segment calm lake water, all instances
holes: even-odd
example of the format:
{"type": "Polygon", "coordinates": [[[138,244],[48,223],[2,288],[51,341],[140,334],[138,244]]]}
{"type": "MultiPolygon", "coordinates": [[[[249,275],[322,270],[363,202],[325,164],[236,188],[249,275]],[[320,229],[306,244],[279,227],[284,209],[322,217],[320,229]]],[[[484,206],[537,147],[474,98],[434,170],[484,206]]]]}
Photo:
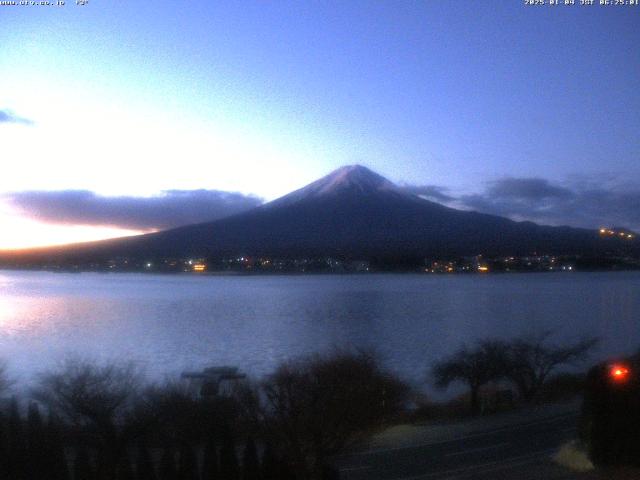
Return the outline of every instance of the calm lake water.
{"type": "Polygon", "coordinates": [[[11,373],[22,380],[32,378],[35,372],[49,369],[69,355],[101,359],[130,359],[143,365],[152,377],[213,365],[236,365],[257,377],[270,372],[280,362],[291,357],[346,346],[373,347],[381,353],[387,366],[412,381],[422,382],[428,365],[465,343],[488,336],[509,337],[554,328],[559,341],[595,334],[603,338],[595,357],[633,352],[640,348],[640,272],[431,276],[423,275],[214,276],[22,272],[0,271],[0,357],[8,361],[11,373]]]}

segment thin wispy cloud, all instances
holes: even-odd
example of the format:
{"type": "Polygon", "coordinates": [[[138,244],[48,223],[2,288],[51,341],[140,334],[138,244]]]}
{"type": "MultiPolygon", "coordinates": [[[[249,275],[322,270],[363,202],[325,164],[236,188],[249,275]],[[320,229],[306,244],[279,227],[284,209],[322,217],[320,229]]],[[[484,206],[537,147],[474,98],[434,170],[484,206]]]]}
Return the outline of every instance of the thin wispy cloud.
{"type": "Polygon", "coordinates": [[[7,202],[27,217],[48,223],[74,225],[107,226],[144,230],[166,229],[189,224],[211,221],[245,211],[261,204],[262,200],[257,197],[234,192],[200,189],[202,190],[168,190],[159,195],[151,197],[119,196],[102,196],[86,190],[40,191],[27,191],[4,194],[0,198],[7,202]]]}
{"type": "Polygon", "coordinates": [[[16,124],[29,125],[29,126],[34,124],[33,120],[28,119],[14,114],[11,110],[5,109],[0,109],[0,124],[16,124]]]}
{"type": "Polygon", "coordinates": [[[455,199],[449,193],[449,188],[435,185],[404,185],[400,188],[410,193],[432,200],[439,202],[449,202],[455,199]]]}

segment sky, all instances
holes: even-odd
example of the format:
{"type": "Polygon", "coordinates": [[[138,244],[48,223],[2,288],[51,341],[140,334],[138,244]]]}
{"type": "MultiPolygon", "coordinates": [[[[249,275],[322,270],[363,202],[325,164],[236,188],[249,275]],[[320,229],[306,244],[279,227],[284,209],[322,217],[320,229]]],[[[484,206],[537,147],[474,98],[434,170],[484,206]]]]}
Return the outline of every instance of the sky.
{"type": "Polygon", "coordinates": [[[360,163],[425,198],[453,206],[543,223],[586,227],[617,226],[640,228],[640,6],[525,5],[524,1],[278,1],[212,2],[208,0],[136,2],[90,0],[83,7],[70,0],[64,6],[0,5],[0,166],[0,248],[16,248],[96,239],[156,230],[232,214],[284,195],[343,165],[360,163]]]}

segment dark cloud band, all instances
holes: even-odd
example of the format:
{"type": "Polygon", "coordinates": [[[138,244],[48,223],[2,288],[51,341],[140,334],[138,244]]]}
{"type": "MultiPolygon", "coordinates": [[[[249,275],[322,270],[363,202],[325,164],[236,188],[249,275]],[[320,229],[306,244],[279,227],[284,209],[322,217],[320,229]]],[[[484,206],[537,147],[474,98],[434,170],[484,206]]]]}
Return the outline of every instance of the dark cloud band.
{"type": "MultiPolygon", "coordinates": [[[[528,220],[542,224],[597,228],[601,226],[626,227],[640,232],[640,189],[631,187],[621,188],[610,182],[601,186],[594,182],[579,182],[572,185],[559,185],[542,178],[505,178],[488,183],[483,192],[468,195],[455,195],[446,187],[431,185],[401,187],[407,191],[450,206],[503,216],[518,220],[528,220]]],[[[49,223],[113,226],[143,230],[162,229],[214,220],[238,213],[260,205],[263,201],[255,196],[212,190],[170,190],[149,198],[128,196],[106,197],[84,190],[62,191],[30,191],[5,194],[0,198],[9,202],[27,216],[49,223]]]]}
{"type": "Polygon", "coordinates": [[[245,211],[261,204],[262,200],[254,196],[249,196],[238,193],[210,190],[170,190],[153,197],[141,197],[125,196],[113,197],[101,196],[87,190],[67,190],[65,191],[28,191],[5,194],[2,198],[7,201],[27,216],[48,223],[101,226],[114,226],[139,230],[165,229],[183,225],[210,221],[245,211]]]}
{"type": "Polygon", "coordinates": [[[483,192],[457,196],[447,194],[439,196],[446,188],[437,186],[411,187],[411,191],[452,206],[508,217],[517,220],[529,220],[540,224],[557,225],[565,225],[595,229],[602,226],[613,226],[629,228],[636,231],[640,230],[640,189],[628,186],[624,187],[616,186],[616,182],[609,182],[600,185],[597,181],[583,181],[570,185],[560,185],[543,178],[505,178],[495,181],[489,182],[483,192]]]}
{"type": "Polygon", "coordinates": [[[539,178],[506,178],[491,182],[487,194],[494,198],[512,199],[517,201],[524,200],[534,202],[549,199],[567,199],[573,197],[574,193],[568,188],[553,185],[548,180],[539,178]]]}

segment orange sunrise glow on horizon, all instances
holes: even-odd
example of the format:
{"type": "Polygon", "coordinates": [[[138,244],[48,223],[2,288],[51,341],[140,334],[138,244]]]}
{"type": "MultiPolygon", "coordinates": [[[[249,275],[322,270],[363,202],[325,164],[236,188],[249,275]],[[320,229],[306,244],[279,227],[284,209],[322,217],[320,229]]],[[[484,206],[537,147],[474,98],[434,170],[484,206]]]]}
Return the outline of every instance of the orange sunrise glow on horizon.
{"type": "Polygon", "coordinates": [[[0,238],[0,250],[13,250],[53,246],[92,241],[149,233],[148,231],[131,230],[114,227],[75,225],[58,225],[39,222],[25,218],[6,216],[0,218],[3,234],[0,238]]]}

